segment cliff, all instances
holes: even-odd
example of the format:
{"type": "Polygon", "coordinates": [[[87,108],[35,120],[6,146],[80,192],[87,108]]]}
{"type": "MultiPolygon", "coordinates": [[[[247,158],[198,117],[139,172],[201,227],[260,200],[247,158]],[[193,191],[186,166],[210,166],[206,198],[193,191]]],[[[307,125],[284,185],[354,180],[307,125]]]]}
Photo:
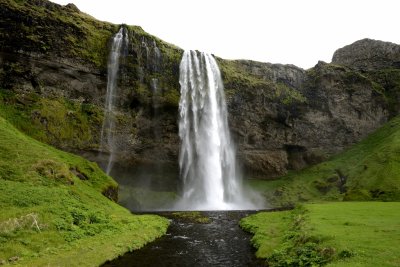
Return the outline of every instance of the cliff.
{"type": "Polygon", "coordinates": [[[266,173],[271,176],[278,176],[284,174],[289,169],[297,170],[322,161],[357,142],[384,123],[389,117],[387,100],[383,87],[370,78],[347,67],[320,62],[313,68],[306,71],[292,66],[287,66],[238,61],[236,65],[246,75],[250,75],[259,79],[259,83],[249,84],[237,84],[228,80],[225,86],[228,92],[231,88],[235,88],[229,99],[229,103],[232,129],[236,135],[239,146],[239,150],[247,169],[260,174],[266,173]]]}
{"type": "MultiPolygon", "coordinates": [[[[223,77],[229,112],[229,124],[236,142],[239,156],[247,175],[254,177],[271,178],[285,174],[290,169],[297,170],[320,162],[354,144],[379,127],[399,111],[400,70],[399,61],[399,45],[371,40],[363,40],[336,51],[331,64],[320,62],[313,68],[305,70],[292,65],[282,65],[240,60],[234,61],[217,58],[223,77]]],[[[99,138],[103,115],[103,108],[106,91],[106,64],[111,39],[121,26],[99,21],[81,12],[73,5],[61,6],[44,0],[26,1],[3,0],[0,4],[0,101],[2,105],[0,112],[22,130],[35,138],[66,150],[82,153],[89,157],[106,151],[100,151],[99,138]]],[[[176,166],[179,148],[178,129],[177,125],[179,94],[179,66],[182,50],[144,32],[140,27],[123,25],[128,30],[129,46],[122,59],[118,84],[117,158],[121,164],[160,163],[176,166]]]]}

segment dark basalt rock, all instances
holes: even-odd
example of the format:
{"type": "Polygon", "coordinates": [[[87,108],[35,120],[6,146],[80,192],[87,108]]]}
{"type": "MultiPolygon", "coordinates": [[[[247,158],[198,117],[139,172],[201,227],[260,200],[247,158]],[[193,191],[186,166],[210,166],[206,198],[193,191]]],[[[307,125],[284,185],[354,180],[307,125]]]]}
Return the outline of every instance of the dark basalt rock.
{"type": "Polygon", "coordinates": [[[104,190],[103,190],[102,194],[111,200],[115,202],[118,202],[118,187],[108,186],[110,187],[108,187],[104,190]]]}

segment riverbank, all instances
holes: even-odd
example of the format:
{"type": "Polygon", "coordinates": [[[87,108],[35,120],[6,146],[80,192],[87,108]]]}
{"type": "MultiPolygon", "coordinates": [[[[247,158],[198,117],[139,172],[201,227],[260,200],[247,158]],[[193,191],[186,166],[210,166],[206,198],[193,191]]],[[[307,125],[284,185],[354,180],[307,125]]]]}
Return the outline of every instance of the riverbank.
{"type": "Polygon", "coordinates": [[[294,266],[323,265],[339,267],[350,266],[400,266],[400,253],[398,249],[398,243],[400,239],[400,229],[399,225],[400,219],[400,203],[396,202],[333,202],[321,204],[307,204],[298,207],[292,211],[272,212],[262,212],[248,217],[241,220],[240,224],[242,228],[254,234],[251,242],[257,248],[256,257],[267,259],[269,266],[294,266]]]}
{"type": "Polygon", "coordinates": [[[39,142],[21,133],[0,116],[0,265],[27,266],[97,266],[126,252],[134,250],[164,234],[169,224],[167,219],[153,215],[133,215],[126,209],[117,204],[117,183],[110,177],[104,174],[97,165],[82,158],[59,150],[39,142]]]}

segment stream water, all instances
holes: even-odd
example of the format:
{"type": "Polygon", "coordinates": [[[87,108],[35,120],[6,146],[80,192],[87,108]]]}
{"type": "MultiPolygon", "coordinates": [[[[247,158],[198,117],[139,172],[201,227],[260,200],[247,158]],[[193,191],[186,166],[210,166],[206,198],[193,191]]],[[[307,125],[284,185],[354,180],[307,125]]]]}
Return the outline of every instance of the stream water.
{"type": "Polygon", "coordinates": [[[264,266],[263,261],[255,258],[255,249],[251,246],[250,241],[251,235],[243,231],[238,225],[240,219],[255,212],[256,211],[206,211],[201,214],[211,219],[209,223],[199,223],[174,216],[174,212],[163,212],[158,214],[171,219],[171,224],[166,235],[149,244],[141,249],[124,255],[114,260],[103,265],[103,267],[121,267],[138,266],[142,267],[151,266],[174,266],[178,267],[197,266],[264,266]]]}

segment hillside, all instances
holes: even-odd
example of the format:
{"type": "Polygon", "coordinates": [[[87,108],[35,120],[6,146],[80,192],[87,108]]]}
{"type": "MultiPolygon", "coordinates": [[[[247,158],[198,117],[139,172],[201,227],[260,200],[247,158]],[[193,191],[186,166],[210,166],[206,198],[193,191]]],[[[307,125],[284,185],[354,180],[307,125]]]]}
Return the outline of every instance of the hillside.
{"type": "Polygon", "coordinates": [[[251,181],[251,185],[256,189],[262,191],[265,196],[269,200],[271,205],[289,205],[299,201],[304,201],[321,199],[326,200],[363,201],[367,200],[400,201],[400,163],[399,159],[400,147],[400,117],[395,117],[379,129],[360,142],[344,152],[339,154],[324,162],[301,171],[294,171],[283,177],[278,180],[272,181],[251,181]]]}
{"type": "Polygon", "coordinates": [[[104,174],[97,165],[74,155],[60,151],[26,136],[0,116],[0,264],[10,263],[22,266],[90,266],[98,265],[123,253],[140,247],[165,233],[169,222],[165,219],[157,216],[145,215],[140,216],[134,215],[114,202],[110,198],[116,200],[117,186],[116,182],[104,174]]]}

